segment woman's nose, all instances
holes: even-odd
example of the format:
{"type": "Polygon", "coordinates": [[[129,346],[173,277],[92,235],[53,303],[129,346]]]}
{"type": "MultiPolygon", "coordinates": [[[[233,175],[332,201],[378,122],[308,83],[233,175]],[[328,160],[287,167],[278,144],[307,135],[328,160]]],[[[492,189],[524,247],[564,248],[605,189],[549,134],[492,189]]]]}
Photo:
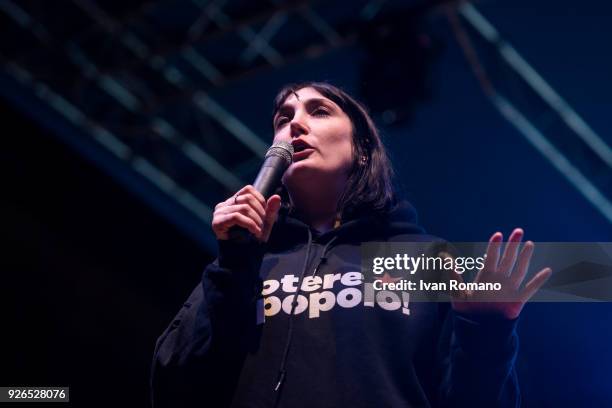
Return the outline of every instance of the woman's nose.
{"type": "Polygon", "coordinates": [[[304,122],[301,117],[300,117],[295,116],[291,122],[290,126],[291,134],[292,138],[301,136],[302,135],[310,133],[307,126],[304,122]]]}

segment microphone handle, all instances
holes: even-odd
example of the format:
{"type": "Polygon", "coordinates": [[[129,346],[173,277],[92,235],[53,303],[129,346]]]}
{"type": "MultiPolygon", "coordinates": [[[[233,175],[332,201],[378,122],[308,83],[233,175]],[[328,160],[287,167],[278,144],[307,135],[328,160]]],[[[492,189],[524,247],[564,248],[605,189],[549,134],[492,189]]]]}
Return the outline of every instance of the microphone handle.
{"type": "MultiPolygon", "coordinates": [[[[253,187],[262,194],[265,200],[267,200],[274,193],[281,181],[283,175],[288,166],[283,158],[273,155],[266,158],[253,184],[253,187]]],[[[252,241],[256,239],[249,231],[244,228],[238,226],[230,227],[228,234],[230,239],[240,243],[244,243],[252,241]]]]}
{"type": "Polygon", "coordinates": [[[264,162],[253,184],[254,188],[262,194],[266,201],[274,192],[278,187],[281,181],[282,177],[288,166],[286,162],[283,158],[276,156],[269,156],[264,162]]]}

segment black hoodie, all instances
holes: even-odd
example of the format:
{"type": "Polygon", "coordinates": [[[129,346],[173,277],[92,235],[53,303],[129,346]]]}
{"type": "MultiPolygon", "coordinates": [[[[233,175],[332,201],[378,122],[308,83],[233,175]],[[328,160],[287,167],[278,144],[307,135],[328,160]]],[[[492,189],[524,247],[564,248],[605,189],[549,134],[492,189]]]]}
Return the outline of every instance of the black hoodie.
{"type": "Polygon", "coordinates": [[[493,317],[459,315],[445,303],[421,302],[394,308],[363,293],[360,246],[363,242],[432,241],[416,223],[415,211],[408,203],[402,203],[386,217],[362,217],[319,235],[294,218],[283,217],[276,223],[268,244],[240,244],[229,241],[219,241],[219,258],[205,269],[202,279],[170,325],[157,341],[152,370],[152,398],[154,407],[359,407],[515,407],[521,404],[514,364],[518,346],[515,322],[493,317]],[[294,303],[296,288],[301,288],[294,303]]]}

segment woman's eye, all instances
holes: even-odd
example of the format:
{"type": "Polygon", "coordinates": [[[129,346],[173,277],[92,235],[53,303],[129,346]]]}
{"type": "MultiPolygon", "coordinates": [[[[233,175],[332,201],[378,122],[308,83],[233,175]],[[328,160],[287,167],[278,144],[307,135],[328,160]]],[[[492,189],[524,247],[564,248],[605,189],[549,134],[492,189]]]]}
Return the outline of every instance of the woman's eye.
{"type": "Polygon", "coordinates": [[[329,112],[326,109],[322,108],[318,108],[312,112],[313,116],[329,116],[329,112]]]}
{"type": "Polygon", "coordinates": [[[278,116],[276,123],[276,127],[279,127],[288,121],[288,118],[285,116],[280,116],[279,118],[278,116]]]}

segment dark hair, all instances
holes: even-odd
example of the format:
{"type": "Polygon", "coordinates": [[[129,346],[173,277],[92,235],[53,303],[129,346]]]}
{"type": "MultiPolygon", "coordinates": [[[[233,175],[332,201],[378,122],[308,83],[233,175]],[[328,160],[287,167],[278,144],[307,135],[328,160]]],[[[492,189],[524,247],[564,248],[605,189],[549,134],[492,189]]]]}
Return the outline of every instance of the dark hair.
{"type": "Polygon", "coordinates": [[[312,82],[305,82],[288,85],[281,89],[275,98],[272,117],[274,117],[287,97],[301,89],[310,87],[337,104],[348,116],[352,124],[353,165],[348,178],[344,191],[339,200],[337,210],[341,213],[343,221],[354,218],[373,212],[380,214],[387,214],[396,203],[396,199],[392,184],[393,172],[392,166],[376,126],[363,105],[339,88],[328,83],[312,82]],[[366,158],[365,163],[361,163],[362,157],[366,158]]]}

